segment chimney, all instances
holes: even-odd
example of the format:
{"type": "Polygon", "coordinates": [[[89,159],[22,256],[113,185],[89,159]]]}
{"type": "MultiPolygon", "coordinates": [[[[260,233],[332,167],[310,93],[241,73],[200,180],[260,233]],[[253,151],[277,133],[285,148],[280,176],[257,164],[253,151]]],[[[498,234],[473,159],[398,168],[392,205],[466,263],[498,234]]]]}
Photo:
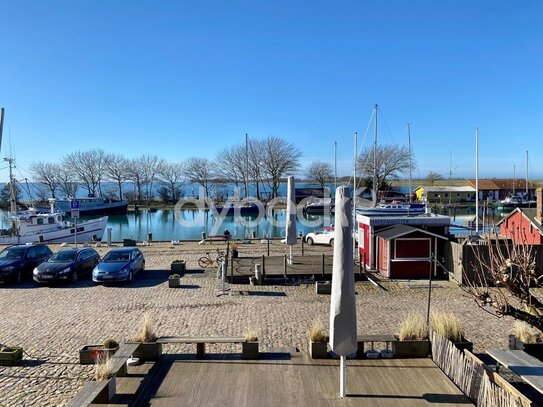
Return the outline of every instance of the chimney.
{"type": "Polygon", "coordinates": [[[540,221],[538,222],[543,223],[543,188],[537,188],[536,191],[536,199],[537,203],[536,208],[536,218],[540,221]]]}

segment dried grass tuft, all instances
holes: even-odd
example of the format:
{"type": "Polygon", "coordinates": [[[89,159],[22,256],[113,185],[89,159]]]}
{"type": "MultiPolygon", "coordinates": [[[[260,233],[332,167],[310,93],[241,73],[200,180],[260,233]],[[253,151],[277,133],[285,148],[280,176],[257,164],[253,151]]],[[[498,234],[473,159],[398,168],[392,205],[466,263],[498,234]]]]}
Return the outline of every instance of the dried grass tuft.
{"type": "Polygon", "coordinates": [[[322,321],[319,319],[315,319],[307,333],[309,340],[313,342],[324,342],[328,339],[327,338],[322,321]]]}
{"type": "Polygon", "coordinates": [[[430,324],[433,331],[442,336],[454,342],[459,342],[464,340],[464,331],[462,323],[460,319],[457,315],[453,313],[437,312],[433,312],[431,316],[430,324]]]}
{"type": "Polygon", "coordinates": [[[96,359],[95,364],[95,375],[94,373],[95,380],[107,380],[112,376],[113,362],[110,357],[100,354],[96,359]]]}
{"type": "Polygon", "coordinates": [[[520,321],[516,321],[514,327],[514,334],[516,338],[525,343],[536,343],[540,341],[540,336],[532,331],[529,326],[529,325],[525,323],[520,321]]]}
{"type": "Polygon", "coordinates": [[[244,333],[244,335],[246,342],[257,342],[258,340],[257,332],[253,329],[251,328],[247,328],[247,329],[244,333]]]}
{"type": "Polygon", "coordinates": [[[139,331],[133,339],[136,342],[147,343],[151,342],[155,342],[157,338],[154,332],[149,314],[145,314],[141,322],[140,329],[139,331]]]}
{"type": "Polygon", "coordinates": [[[428,338],[428,333],[427,326],[424,320],[420,315],[411,313],[405,317],[400,326],[399,336],[399,340],[420,340],[428,338]]]}

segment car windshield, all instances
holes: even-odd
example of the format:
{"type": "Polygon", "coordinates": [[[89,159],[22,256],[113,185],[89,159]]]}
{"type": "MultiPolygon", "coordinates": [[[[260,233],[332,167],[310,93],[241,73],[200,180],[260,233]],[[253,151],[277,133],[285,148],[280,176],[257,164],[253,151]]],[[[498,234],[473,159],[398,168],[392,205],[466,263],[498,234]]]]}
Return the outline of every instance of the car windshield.
{"type": "Polygon", "coordinates": [[[118,252],[112,251],[114,252],[109,252],[103,259],[104,262],[126,262],[130,260],[130,252],[118,252]]]}
{"type": "Polygon", "coordinates": [[[0,258],[5,259],[21,259],[23,258],[26,251],[26,248],[8,248],[0,252],[0,258]]]}
{"type": "Polygon", "coordinates": [[[49,260],[49,262],[69,262],[74,261],[76,256],[76,252],[74,251],[60,251],[53,255],[49,260]]]}

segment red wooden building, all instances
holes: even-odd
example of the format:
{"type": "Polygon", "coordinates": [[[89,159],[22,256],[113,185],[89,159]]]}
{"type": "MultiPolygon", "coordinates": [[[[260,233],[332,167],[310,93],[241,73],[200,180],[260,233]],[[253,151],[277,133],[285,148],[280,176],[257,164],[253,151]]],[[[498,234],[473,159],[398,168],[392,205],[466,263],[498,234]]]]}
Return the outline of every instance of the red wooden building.
{"type": "Polygon", "coordinates": [[[536,190],[537,204],[537,208],[517,208],[511,212],[503,219],[498,224],[500,230],[500,234],[505,237],[510,238],[516,243],[523,244],[543,244],[543,202],[541,189],[536,190]]]}
{"type": "Polygon", "coordinates": [[[448,216],[438,215],[429,213],[417,216],[395,216],[357,215],[359,251],[361,260],[368,268],[377,270],[390,278],[428,278],[430,270],[436,271],[436,266],[432,258],[433,254],[439,255],[439,248],[438,240],[447,239],[450,220],[448,216]]]}

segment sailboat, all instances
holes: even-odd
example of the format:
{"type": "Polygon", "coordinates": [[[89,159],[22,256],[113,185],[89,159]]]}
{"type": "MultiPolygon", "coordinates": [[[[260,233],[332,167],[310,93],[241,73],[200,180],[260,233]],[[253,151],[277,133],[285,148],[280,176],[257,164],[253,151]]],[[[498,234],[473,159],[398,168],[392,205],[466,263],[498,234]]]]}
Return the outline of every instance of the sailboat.
{"type": "Polygon", "coordinates": [[[537,201],[530,199],[529,195],[528,166],[529,160],[528,151],[526,151],[526,185],[524,193],[515,193],[515,183],[516,181],[514,177],[513,184],[513,193],[509,196],[499,202],[497,206],[498,210],[509,210],[517,208],[531,208],[536,207],[537,201]]]}
{"type": "MultiPolygon", "coordinates": [[[[389,203],[381,203],[377,204],[377,191],[378,187],[377,176],[377,145],[378,113],[378,105],[374,105],[374,110],[374,155],[373,176],[373,207],[359,208],[355,209],[357,213],[362,215],[373,216],[400,215],[418,215],[426,212],[426,205],[422,203],[405,203],[397,201],[393,201],[389,203]]],[[[409,144],[410,149],[410,129],[408,126],[409,144]]]]}
{"type": "MultiPolygon", "coordinates": [[[[7,219],[10,226],[6,229],[0,229],[0,245],[35,243],[41,242],[48,243],[83,243],[102,238],[108,220],[108,216],[90,220],[75,224],[70,223],[63,220],[63,214],[55,211],[55,200],[50,198],[50,213],[41,213],[33,208],[22,212],[18,211],[14,186],[15,180],[13,176],[14,158],[5,158],[9,165],[10,205],[9,213],[1,212],[1,216],[7,219]]],[[[5,111],[2,107],[0,111],[0,151],[1,149],[2,131],[5,111]]]]}

